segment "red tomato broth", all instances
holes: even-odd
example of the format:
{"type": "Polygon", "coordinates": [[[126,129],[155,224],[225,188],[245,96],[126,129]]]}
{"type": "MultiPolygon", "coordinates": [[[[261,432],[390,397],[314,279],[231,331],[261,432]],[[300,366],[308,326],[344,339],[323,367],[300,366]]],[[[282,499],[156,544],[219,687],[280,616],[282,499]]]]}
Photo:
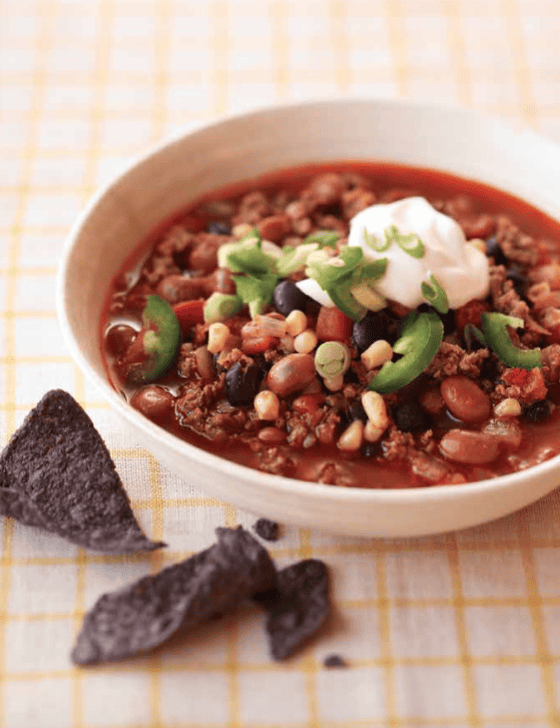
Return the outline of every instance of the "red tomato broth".
{"type": "MultiPolygon", "coordinates": [[[[111,298],[123,285],[127,273],[140,265],[147,251],[174,225],[191,222],[195,233],[213,220],[221,220],[221,216],[210,216],[205,210],[208,203],[225,200],[237,201],[250,190],[258,189],[269,195],[285,190],[294,195],[299,194],[313,176],[327,172],[350,172],[367,177],[376,193],[397,188],[406,189],[431,199],[449,200],[458,195],[466,195],[473,201],[475,212],[507,214],[526,232],[542,240],[558,241],[550,258],[560,261],[560,223],[513,195],[472,180],[467,180],[439,171],[386,163],[349,161],[326,164],[313,164],[271,172],[249,181],[240,182],[207,194],[192,203],[157,226],[126,260],[109,293],[103,318],[100,324],[100,338],[107,375],[115,388],[128,400],[135,390],[122,380],[115,369],[114,360],[105,351],[103,341],[104,334],[110,324],[136,320],[136,316],[111,317],[109,313],[111,298]]],[[[334,462],[351,473],[351,484],[361,487],[392,488],[423,486],[430,484],[410,471],[410,465],[402,460],[386,461],[342,452],[334,445],[317,444],[313,448],[294,450],[292,455],[297,464],[289,476],[314,481],[321,466],[334,462]]],[[[515,453],[505,452],[488,466],[473,467],[465,466],[457,467],[467,481],[474,481],[530,467],[560,452],[560,408],[556,408],[544,423],[523,422],[523,441],[515,453]]],[[[207,451],[249,467],[258,468],[258,458],[248,445],[236,438],[226,444],[214,442],[172,420],[161,425],[173,434],[207,451]]],[[[174,392],[185,382],[176,372],[170,372],[156,382],[174,392]]],[[[444,415],[435,425],[435,432],[440,435],[451,427],[457,427],[457,421],[444,415]]],[[[556,404],[560,402],[559,388],[549,392],[549,399],[556,404]]],[[[468,423],[460,423],[463,429],[470,429],[468,423]]]]}

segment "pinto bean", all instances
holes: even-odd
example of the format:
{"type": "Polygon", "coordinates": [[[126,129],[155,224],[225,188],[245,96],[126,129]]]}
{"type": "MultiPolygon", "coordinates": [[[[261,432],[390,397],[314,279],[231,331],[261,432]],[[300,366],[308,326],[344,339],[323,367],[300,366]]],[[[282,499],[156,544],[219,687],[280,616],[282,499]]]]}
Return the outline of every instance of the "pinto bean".
{"type": "Polygon", "coordinates": [[[218,268],[212,273],[202,279],[203,291],[205,296],[208,297],[214,292],[218,292],[226,294],[236,294],[236,286],[230,271],[227,269],[222,269],[218,268]]]}
{"type": "Polygon", "coordinates": [[[279,444],[285,441],[287,436],[286,432],[277,427],[271,427],[266,427],[260,430],[257,436],[259,440],[265,443],[270,444],[279,444]]]}
{"type": "Polygon", "coordinates": [[[157,294],[172,304],[178,303],[184,301],[202,298],[204,294],[204,280],[201,278],[193,278],[176,274],[172,274],[161,280],[156,289],[157,294]]]}
{"type": "Polygon", "coordinates": [[[259,222],[257,227],[263,239],[276,243],[281,242],[286,235],[291,231],[291,222],[290,217],[286,214],[279,214],[267,217],[259,222]]]}
{"type": "Polygon", "coordinates": [[[484,433],[458,429],[453,429],[446,433],[441,440],[439,444],[440,452],[449,459],[458,462],[467,464],[478,465],[489,463],[496,459],[499,453],[499,444],[497,439],[484,433]]]}
{"type": "Polygon", "coordinates": [[[189,269],[203,272],[209,274],[217,267],[217,251],[221,244],[228,241],[229,238],[212,234],[208,234],[204,236],[201,235],[201,241],[197,242],[190,253],[188,261],[189,269]]]}
{"type": "Polygon", "coordinates": [[[450,412],[457,418],[466,422],[474,422],[483,420],[489,417],[491,410],[491,402],[489,397],[477,384],[467,377],[463,375],[455,375],[447,378],[443,380],[440,386],[440,391],[443,399],[450,412]]]}
{"type": "Polygon", "coordinates": [[[148,418],[156,422],[162,422],[169,419],[172,413],[174,401],[174,397],[169,391],[158,385],[151,385],[138,390],[131,399],[130,404],[148,418]]]}
{"type": "Polygon", "coordinates": [[[268,386],[270,390],[281,396],[285,396],[302,390],[312,382],[315,378],[315,371],[314,360],[312,356],[307,354],[294,353],[282,358],[273,365],[268,374],[268,386]]]}

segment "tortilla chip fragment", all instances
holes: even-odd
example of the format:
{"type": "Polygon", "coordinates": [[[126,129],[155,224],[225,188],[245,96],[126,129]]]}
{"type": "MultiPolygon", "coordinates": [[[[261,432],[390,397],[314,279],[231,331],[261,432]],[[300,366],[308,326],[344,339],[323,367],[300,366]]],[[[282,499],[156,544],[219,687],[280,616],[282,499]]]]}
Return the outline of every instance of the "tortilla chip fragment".
{"type": "Polygon", "coordinates": [[[166,545],[150,541],[142,532],[131,509],[128,497],[106,446],[87,414],[69,394],[62,390],[52,390],[45,395],[14,434],[0,457],[0,514],[10,516],[27,525],[37,526],[57,534],[80,546],[100,551],[124,553],[150,550],[166,545]]]}
{"type": "Polygon", "coordinates": [[[277,590],[262,596],[256,600],[267,610],[266,625],[271,653],[274,659],[281,660],[288,657],[308,638],[321,627],[330,612],[328,571],[326,565],[318,559],[307,559],[291,565],[279,572],[277,590]]]}
{"type": "Polygon", "coordinates": [[[242,600],[274,587],[276,580],[275,567],[267,552],[250,533],[240,528],[234,529],[220,528],[216,530],[218,542],[209,548],[152,576],[147,576],[116,592],[103,595],[86,616],[72,655],[73,663],[82,665],[111,661],[132,656],[152,649],[163,642],[180,629],[186,629],[234,609],[242,600]]]}

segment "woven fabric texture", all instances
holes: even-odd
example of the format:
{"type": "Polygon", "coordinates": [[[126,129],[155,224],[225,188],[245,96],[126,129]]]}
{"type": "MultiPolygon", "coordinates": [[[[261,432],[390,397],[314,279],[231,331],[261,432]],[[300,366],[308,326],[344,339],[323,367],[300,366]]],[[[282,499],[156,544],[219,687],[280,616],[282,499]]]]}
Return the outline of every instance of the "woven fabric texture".
{"type": "Polygon", "coordinates": [[[90,196],[138,153],[169,134],[222,113],[280,101],[355,94],[429,99],[482,110],[560,141],[560,4],[555,0],[59,0],[5,0],[0,3],[0,434],[3,444],[48,388],[66,388],[86,409],[109,446],[143,529],[155,540],[164,539],[169,548],[148,554],[121,557],[94,554],[9,519],[0,519],[0,728],[322,728],[558,728],[560,721],[560,492],[491,525],[443,536],[414,539],[343,539],[285,525],[270,551],[280,565],[311,555],[325,560],[332,570],[335,617],[316,641],[286,663],[274,663],[267,653],[260,612],[248,606],[144,657],[101,668],[76,669],[68,657],[85,612],[99,596],[210,545],[217,525],[252,527],[255,518],[187,486],[121,431],[107,405],[84,379],[63,342],[55,313],[55,277],[63,240],[90,196]],[[343,656],[348,667],[325,669],[323,659],[334,652],[343,656]]]}

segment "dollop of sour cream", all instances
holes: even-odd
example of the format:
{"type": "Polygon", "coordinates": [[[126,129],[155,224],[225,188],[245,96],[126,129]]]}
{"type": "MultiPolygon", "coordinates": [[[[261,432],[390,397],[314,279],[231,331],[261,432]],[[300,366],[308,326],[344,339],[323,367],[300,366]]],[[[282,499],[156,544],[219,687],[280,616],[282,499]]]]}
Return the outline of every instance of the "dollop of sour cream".
{"type": "Polygon", "coordinates": [[[487,256],[476,247],[468,242],[459,224],[452,218],[436,210],[424,197],[411,197],[388,204],[375,204],[365,209],[352,218],[348,242],[349,246],[359,246],[363,249],[365,258],[372,261],[385,257],[389,260],[385,274],[371,285],[380,294],[412,309],[426,302],[421,286],[434,276],[447,295],[450,308],[455,309],[475,298],[485,298],[489,291],[489,265],[487,256]],[[388,234],[396,228],[400,236],[409,236],[412,240],[419,238],[423,247],[423,255],[413,255],[402,246],[393,242],[384,250],[374,250],[368,242],[382,248],[388,234]]]}

